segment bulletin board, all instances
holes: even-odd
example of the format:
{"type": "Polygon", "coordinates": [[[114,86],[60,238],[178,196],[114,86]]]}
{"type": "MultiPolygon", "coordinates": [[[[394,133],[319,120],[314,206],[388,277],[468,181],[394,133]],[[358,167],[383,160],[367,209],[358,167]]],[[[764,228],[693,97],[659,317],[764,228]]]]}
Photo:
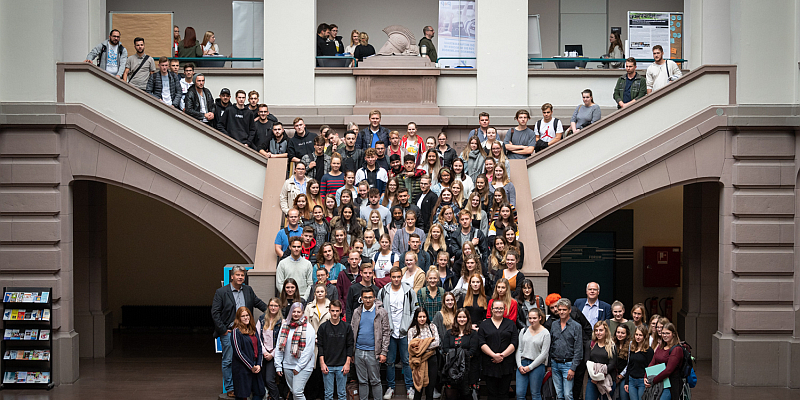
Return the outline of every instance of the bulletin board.
{"type": "MultiPolygon", "coordinates": [[[[637,58],[652,58],[652,46],[661,45],[665,52],[664,59],[683,59],[683,13],[675,12],[638,12],[628,11],[628,56],[637,58]]],[[[640,63],[639,68],[646,68],[650,63],[640,63]]]]}
{"type": "Polygon", "coordinates": [[[135,53],[133,40],[137,37],[145,38],[145,53],[156,59],[163,56],[173,57],[172,49],[173,41],[173,12],[109,12],[109,30],[116,29],[120,31],[121,37],[120,41],[130,55],[135,53]]]}

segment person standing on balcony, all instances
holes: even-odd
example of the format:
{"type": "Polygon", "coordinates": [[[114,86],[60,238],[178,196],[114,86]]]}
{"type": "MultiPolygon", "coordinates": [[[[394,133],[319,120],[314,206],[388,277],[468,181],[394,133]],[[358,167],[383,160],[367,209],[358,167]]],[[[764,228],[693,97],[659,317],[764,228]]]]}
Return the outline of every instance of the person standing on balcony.
{"type": "Polygon", "coordinates": [[[136,53],[127,58],[125,69],[123,76],[123,80],[142,90],[146,90],[147,82],[150,75],[156,71],[156,67],[153,58],[144,53],[145,47],[144,38],[138,37],[134,39],[134,45],[136,53]]]}
{"type": "Polygon", "coordinates": [[[557,118],[553,118],[553,107],[551,103],[546,103],[541,107],[543,118],[536,122],[534,130],[536,137],[536,142],[535,151],[537,152],[547,148],[547,147],[560,141],[564,130],[561,121],[557,118]]]}
{"type": "Polygon", "coordinates": [[[96,57],[98,61],[98,67],[110,74],[122,79],[128,56],[127,49],[119,43],[121,35],[119,30],[113,29],[109,34],[109,39],[102,42],[92,49],[84,61],[91,64],[96,57]]]}
{"type": "Polygon", "coordinates": [[[218,122],[219,130],[223,133],[227,135],[246,147],[251,145],[255,136],[255,119],[253,113],[249,110],[245,104],[246,98],[246,93],[242,90],[236,91],[236,104],[228,108],[225,113],[218,122]]]}
{"type": "MultiPolygon", "coordinates": [[[[318,37],[317,39],[316,56],[336,56],[336,48],[333,41],[329,38],[331,29],[329,25],[325,23],[321,23],[318,27],[317,32],[318,37]]],[[[316,66],[323,66],[324,62],[324,59],[317,59],[316,66]]]]}
{"type": "Polygon", "coordinates": [[[426,46],[426,51],[430,61],[436,63],[437,61],[437,54],[435,46],[432,41],[435,34],[435,32],[432,26],[425,26],[423,29],[423,38],[420,39],[419,44],[420,50],[424,46],[426,46]]]}
{"type": "Polygon", "coordinates": [[[159,61],[159,73],[152,74],[148,81],[146,91],[166,104],[179,108],[181,99],[181,94],[180,77],[169,70],[169,61],[166,57],[162,57],[159,61]]]}
{"type": "Polygon", "coordinates": [[[647,94],[647,87],[645,79],[636,72],[636,59],[630,56],[625,63],[626,74],[618,78],[614,91],[613,97],[617,104],[619,109],[624,108],[634,103],[639,99],[643,97],[647,94]]]}
{"type": "Polygon", "coordinates": [[[648,66],[646,74],[647,80],[647,95],[666,86],[671,82],[677,80],[682,76],[682,72],[675,62],[663,58],[663,47],[660,45],[656,45],[652,48],[654,63],[648,66]]]}
{"type": "Polygon", "coordinates": [[[515,118],[519,126],[509,129],[504,139],[504,146],[508,159],[525,159],[533,153],[535,148],[536,140],[534,131],[526,126],[530,118],[530,114],[527,110],[521,109],[516,112],[515,118]]]}

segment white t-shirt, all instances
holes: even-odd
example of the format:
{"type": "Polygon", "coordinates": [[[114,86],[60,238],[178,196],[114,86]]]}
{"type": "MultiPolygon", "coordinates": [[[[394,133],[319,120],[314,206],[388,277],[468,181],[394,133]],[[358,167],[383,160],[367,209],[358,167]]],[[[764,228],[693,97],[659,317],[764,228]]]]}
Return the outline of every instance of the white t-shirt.
{"type": "Polygon", "coordinates": [[[119,71],[119,62],[118,45],[108,45],[106,54],[107,58],[106,67],[106,72],[116,76],[119,71]]]}
{"type": "Polygon", "coordinates": [[[185,110],[185,96],[188,90],[193,84],[190,80],[190,82],[186,82],[185,77],[184,79],[180,79],[180,83],[182,91],[182,95],[180,105],[181,110],[185,110]]]}
{"type": "Polygon", "coordinates": [[[396,291],[392,289],[391,284],[389,287],[389,309],[393,327],[392,336],[395,338],[400,338],[400,327],[402,322],[402,318],[404,298],[404,291],[401,289],[396,291]]]}
{"type": "Polygon", "coordinates": [[[556,119],[552,117],[549,123],[545,123],[543,119],[538,122],[539,127],[537,131],[535,124],[534,127],[535,132],[539,137],[539,139],[545,142],[549,142],[556,137],[556,133],[563,133],[563,127],[561,122],[559,119],[557,127],[553,126],[556,119]]]}
{"type": "Polygon", "coordinates": [[[407,283],[412,287],[413,287],[415,282],[416,272],[413,274],[409,276],[407,272],[403,274],[403,276],[401,282],[406,283],[407,283]]]}
{"type": "Polygon", "coordinates": [[[172,100],[171,95],[169,81],[169,75],[160,75],[159,73],[159,77],[162,81],[162,92],[161,94],[162,100],[165,104],[170,105],[172,104],[172,100]]]}
{"type": "MultiPolygon", "coordinates": [[[[377,260],[375,263],[374,273],[376,278],[383,278],[389,275],[389,273],[392,267],[391,259],[392,257],[392,253],[384,256],[379,251],[377,260]]],[[[395,260],[399,260],[399,256],[394,256],[395,260]]]]}

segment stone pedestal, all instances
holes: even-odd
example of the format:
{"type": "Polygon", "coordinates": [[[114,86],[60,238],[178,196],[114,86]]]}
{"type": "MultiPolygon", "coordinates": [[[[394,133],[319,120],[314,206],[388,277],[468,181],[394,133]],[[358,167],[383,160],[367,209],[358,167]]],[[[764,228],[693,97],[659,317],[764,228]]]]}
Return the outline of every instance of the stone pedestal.
{"type": "Polygon", "coordinates": [[[447,118],[440,116],[437,101],[437,78],[441,72],[428,58],[413,56],[382,56],[378,55],[366,59],[352,72],[356,79],[356,103],[353,109],[353,114],[366,116],[372,109],[379,109],[382,114],[382,123],[386,125],[405,124],[411,120],[407,116],[414,116],[414,121],[421,127],[426,125],[443,126],[447,124],[447,118]]]}

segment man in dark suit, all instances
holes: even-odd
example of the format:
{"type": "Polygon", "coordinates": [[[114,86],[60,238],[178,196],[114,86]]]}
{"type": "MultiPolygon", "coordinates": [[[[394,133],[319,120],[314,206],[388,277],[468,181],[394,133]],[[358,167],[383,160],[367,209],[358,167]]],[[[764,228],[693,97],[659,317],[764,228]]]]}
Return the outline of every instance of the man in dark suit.
{"type": "Polygon", "coordinates": [[[431,224],[430,222],[435,205],[439,197],[435,193],[431,191],[431,177],[428,175],[423,175],[420,179],[420,188],[422,191],[420,198],[417,202],[417,205],[421,212],[420,218],[423,220],[423,231],[427,233],[429,231],[431,224]]]}
{"type": "MultiPolygon", "coordinates": [[[[607,303],[599,300],[600,287],[598,283],[594,282],[589,282],[586,287],[587,298],[576,299],[574,307],[581,311],[586,318],[593,329],[595,324],[599,321],[605,321],[612,318],[611,306],[607,303]]],[[[585,353],[583,362],[575,373],[575,380],[582,382],[586,370],[585,362],[589,358],[585,353]]],[[[575,385],[573,388],[573,399],[582,399],[582,385],[575,385]]]]}
{"type": "Polygon", "coordinates": [[[214,338],[220,337],[222,345],[222,368],[224,391],[228,397],[234,398],[234,392],[231,366],[233,353],[230,335],[237,310],[241,307],[247,307],[252,314],[254,306],[265,313],[268,305],[258,298],[251,287],[244,284],[246,269],[241,266],[233,266],[230,284],[217,289],[211,308],[211,312],[215,327],[214,338]]]}

